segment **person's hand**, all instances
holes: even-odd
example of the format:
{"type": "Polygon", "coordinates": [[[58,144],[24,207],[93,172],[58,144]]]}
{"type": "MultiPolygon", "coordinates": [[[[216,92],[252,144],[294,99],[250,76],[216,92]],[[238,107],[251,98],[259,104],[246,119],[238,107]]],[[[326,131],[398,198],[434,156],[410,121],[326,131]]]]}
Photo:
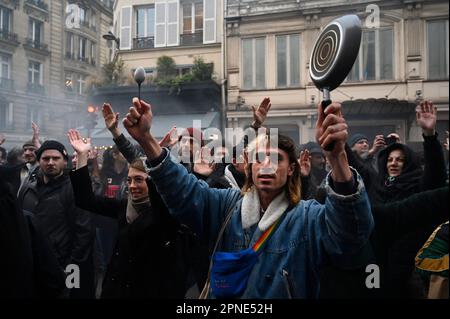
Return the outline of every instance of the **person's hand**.
{"type": "Polygon", "coordinates": [[[41,144],[39,140],[40,134],[40,129],[38,125],[35,123],[33,122],[31,123],[33,132],[32,141],[36,148],[40,148],[41,144]]]}
{"type": "Polygon", "coordinates": [[[393,138],[395,139],[395,143],[401,143],[401,141],[400,136],[396,133],[391,133],[387,135],[387,138],[393,138]]]}
{"type": "Polygon", "coordinates": [[[129,112],[123,120],[123,124],[129,133],[135,140],[139,142],[150,138],[150,130],[152,123],[152,119],[153,117],[151,109],[151,105],[147,103],[142,100],[140,102],[137,98],[133,98],[133,107],[130,107],[129,112]]]}
{"type": "Polygon", "coordinates": [[[373,155],[377,154],[380,150],[384,148],[386,145],[383,135],[376,135],[372,147],[369,151],[369,155],[373,155]]]}
{"type": "Polygon", "coordinates": [[[335,102],[326,107],[325,112],[322,112],[322,106],[319,102],[318,109],[318,119],[316,125],[316,138],[319,144],[325,151],[326,157],[335,157],[345,152],[345,144],[348,137],[348,127],[341,111],[341,104],[335,102]],[[330,151],[326,151],[325,149],[331,142],[335,142],[334,148],[330,151]]]}
{"type": "Polygon", "coordinates": [[[446,142],[444,143],[444,147],[448,152],[449,150],[449,131],[446,131],[446,142]]]}
{"type": "Polygon", "coordinates": [[[5,141],[6,140],[3,134],[0,134],[0,145],[2,145],[5,141]]]}
{"type": "Polygon", "coordinates": [[[80,134],[77,130],[70,129],[67,134],[69,141],[73,148],[77,153],[78,156],[86,155],[87,158],[89,152],[91,149],[91,139],[89,138],[82,138],[80,134]]]}
{"type": "Polygon", "coordinates": [[[416,116],[418,125],[421,127],[425,136],[435,136],[435,131],[437,116],[437,109],[431,101],[423,101],[416,107],[416,116]]]}
{"type": "Polygon", "coordinates": [[[260,128],[266,119],[266,118],[271,106],[270,98],[266,97],[267,98],[264,98],[260,105],[257,109],[252,105],[253,114],[253,118],[254,120],[252,124],[252,127],[256,129],[260,128]]]}
{"type": "Polygon", "coordinates": [[[193,169],[195,173],[205,176],[208,176],[212,174],[214,170],[215,165],[213,161],[212,162],[211,150],[207,147],[202,147],[201,151],[199,150],[196,151],[194,159],[194,165],[193,169]]]}
{"type": "Polygon", "coordinates": [[[311,167],[311,158],[309,150],[305,149],[304,151],[301,151],[300,156],[298,160],[300,167],[300,172],[302,177],[306,177],[310,175],[311,167]]]}
{"type": "Polygon", "coordinates": [[[97,160],[98,156],[98,150],[96,148],[92,148],[91,146],[91,149],[88,154],[88,160],[97,160]]]}
{"type": "Polygon", "coordinates": [[[171,130],[167,133],[166,134],[160,142],[159,140],[159,145],[162,147],[166,147],[170,148],[174,146],[178,141],[178,136],[176,126],[173,126],[171,130]]]}
{"type": "Polygon", "coordinates": [[[114,138],[117,138],[120,134],[119,127],[118,129],[119,117],[119,113],[115,113],[110,104],[106,103],[103,104],[102,113],[105,123],[105,125],[109,131],[113,134],[114,138]]]}

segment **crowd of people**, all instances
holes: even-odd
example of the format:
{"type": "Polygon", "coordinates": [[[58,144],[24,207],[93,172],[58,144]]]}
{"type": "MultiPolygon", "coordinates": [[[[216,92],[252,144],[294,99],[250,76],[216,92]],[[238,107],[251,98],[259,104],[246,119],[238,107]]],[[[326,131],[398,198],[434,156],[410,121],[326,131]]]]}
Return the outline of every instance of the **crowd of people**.
{"type": "MultiPolygon", "coordinates": [[[[114,145],[101,154],[89,139],[73,128],[67,132],[67,141],[41,140],[39,127],[32,122],[33,137],[21,146],[7,150],[0,146],[0,246],[4,254],[0,262],[1,298],[367,298],[448,298],[448,134],[442,145],[436,130],[436,109],[430,101],[423,101],[416,107],[417,123],[422,130],[424,155],[413,150],[394,132],[386,136],[376,135],[371,145],[368,137],[355,131],[352,136],[339,103],[333,103],[324,109],[319,103],[317,111],[316,140],[299,146],[287,136],[273,134],[263,126],[271,107],[270,98],[265,98],[258,107],[253,107],[252,140],[247,136],[233,145],[223,145],[210,149],[203,133],[193,127],[181,132],[173,126],[160,142],[152,134],[153,115],[151,105],[135,98],[122,123],[132,140],[121,133],[119,114],[108,104],[103,105],[102,115],[114,145]],[[72,264],[79,270],[78,284],[68,284],[72,264]],[[376,266],[377,274],[368,274],[368,266],[376,266]],[[70,154],[62,142],[67,142],[74,148],[70,154]]],[[[6,141],[0,133],[0,145],[6,141]]]]}

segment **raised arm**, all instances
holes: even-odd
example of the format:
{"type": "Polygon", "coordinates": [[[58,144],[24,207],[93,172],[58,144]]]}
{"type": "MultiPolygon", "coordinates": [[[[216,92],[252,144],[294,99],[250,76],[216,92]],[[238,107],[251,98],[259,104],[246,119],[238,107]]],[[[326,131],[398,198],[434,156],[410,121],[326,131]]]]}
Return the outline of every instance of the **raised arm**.
{"type": "Polygon", "coordinates": [[[123,122],[130,135],[140,144],[148,158],[147,165],[152,167],[149,173],[166,205],[170,212],[178,219],[189,226],[202,237],[209,241],[215,240],[221,224],[228,210],[237,200],[240,195],[239,191],[210,189],[206,183],[189,174],[183,166],[172,161],[168,150],[160,147],[159,143],[152,135],[150,131],[153,117],[150,104],[135,98],[132,107],[123,122]]]}
{"type": "MultiPolygon", "coordinates": [[[[347,125],[341,111],[341,105],[333,102],[325,111],[323,116],[320,103],[318,111],[319,115],[316,128],[316,136],[318,142],[324,150],[329,143],[334,143],[334,148],[330,151],[324,151],[332,169],[326,180],[327,199],[324,206],[319,207],[320,213],[311,217],[315,221],[316,234],[321,233],[321,240],[315,243],[323,246],[334,262],[341,265],[346,263],[346,257],[350,254],[354,254],[367,243],[374,224],[369,201],[362,179],[355,170],[350,169],[345,151],[345,146],[348,134],[347,125]]],[[[316,201],[312,205],[319,205],[316,201]]]]}
{"type": "Polygon", "coordinates": [[[424,172],[422,180],[422,190],[429,190],[444,186],[446,178],[446,170],[444,154],[436,133],[437,108],[429,101],[423,101],[416,109],[417,124],[422,128],[422,130],[424,141],[423,145],[424,149],[424,172]]]}
{"type": "Polygon", "coordinates": [[[112,135],[114,141],[119,150],[126,159],[128,163],[132,163],[135,159],[144,155],[138,151],[136,147],[122,134],[118,126],[119,120],[119,113],[115,113],[110,104],[104,102],[102,110],[102,113],[106,126],[112,135]]]}
{"type": "Polygon", "coordinates": [[[124,201],[117,200],[94,195],[87,165],[88,152],[91,148],[90,139],[82,139],[78,131],[69,129],[68,134],[69,141],[74,149],[77,153],[77,163],[75,171],[70,172],[70,177],[72,185],[75,205],[80,208],[94,213],[113,218],[118,218],[118,216],[124,212],[125,206],[124,201]]]}

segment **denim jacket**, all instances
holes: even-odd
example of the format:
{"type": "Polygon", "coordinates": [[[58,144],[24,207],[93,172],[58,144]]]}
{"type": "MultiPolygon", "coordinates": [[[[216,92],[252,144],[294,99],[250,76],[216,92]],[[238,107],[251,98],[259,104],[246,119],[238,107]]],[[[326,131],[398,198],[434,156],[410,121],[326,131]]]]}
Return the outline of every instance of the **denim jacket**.
{"type": "MultiPolygon", "coordinates": [[[[320,286],[319,280],[320,268],[327,260],[337,265],[347,261],[345,257],[356,253],[367,242],[374,225],[369,201],[361,178],[356,171],[351,169],[357,181],[357,192],[345,197],[334,192],[330,185],[330,175],[327,176],[326,190],[328,195],[324,206],[315,200],[301,201],[298,205],[286,209],[285,216],[265,247],[250,275],[248,284],[242,298],[318,298],[320,286]]],[[[260,237],[261,233],[256,224],[247,229],[243,229],[241,219],[242,196],[239,190],[231,189],[212,189],[204,182],[189,174],[183,166],[173,162],[168,154],[159,165],[149,169],[149,173],[169,210],[175,217],[195,231],[213,248],[222,224],[228,212],[233,209],[233,214],[224,234],[218,251],[236,252],[247,248],[260,237]]]]}

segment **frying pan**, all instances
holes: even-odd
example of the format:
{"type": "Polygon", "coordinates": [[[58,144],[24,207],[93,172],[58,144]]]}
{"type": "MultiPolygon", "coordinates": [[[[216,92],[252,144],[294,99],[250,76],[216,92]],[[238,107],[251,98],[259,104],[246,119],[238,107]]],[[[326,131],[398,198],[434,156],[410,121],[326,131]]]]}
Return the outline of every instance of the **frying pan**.
{"type": "MultiPolygon", "coordinates": [[[[359,52],[361,40],[361,20],[355,15],[345,15],[330,22],[323,30],[316,41],[311,56],[309,69],[311,78],[317,88],[323,92],[322,106],[323,112],[331,103],[330,92],[339,86],[345,79],[352,68],[359,52]]],[[[325,149],[329,151],[333,149],[334,143],[328,145],[325,149]]]]}

